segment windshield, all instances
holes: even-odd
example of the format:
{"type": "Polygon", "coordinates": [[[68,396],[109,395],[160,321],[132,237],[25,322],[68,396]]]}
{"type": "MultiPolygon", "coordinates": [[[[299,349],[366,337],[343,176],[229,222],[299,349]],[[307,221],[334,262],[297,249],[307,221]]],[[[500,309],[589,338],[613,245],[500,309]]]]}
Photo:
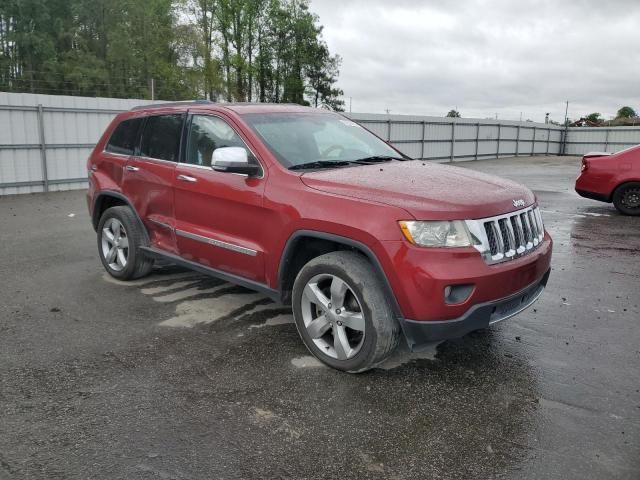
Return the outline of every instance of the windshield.
{"type": "Polygon", "coordinates": [[[337,167],[346,163],[372,157],[383,157],[403,159],[402,155],[378,138],[353,121],[332,113],[263,113],[261,114],[244,114],[243,118],[248,123],[285,167],[289,168],[315,162],[330,166],[335,162],[337,167]]]}

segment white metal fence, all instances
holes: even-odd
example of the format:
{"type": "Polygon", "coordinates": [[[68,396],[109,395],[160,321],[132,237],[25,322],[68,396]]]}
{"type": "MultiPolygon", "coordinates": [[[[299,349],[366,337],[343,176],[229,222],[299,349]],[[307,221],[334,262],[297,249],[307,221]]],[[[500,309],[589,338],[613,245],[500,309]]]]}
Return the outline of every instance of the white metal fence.
{"type": "Polygon", "coordinates": [[[433,160],[461,161],[512,156],[547,155],[555,155],[560,153],[563,139],[564,129],[556,126],[530,122],[519,122],[499,120],[486,120],[398,115],[354,114],[351,117],[394,145],[406,154],[414,158],[433,160]]]}
{"type": "Polygon", "coordinates": [[[640,144],[640,127],[597,127],[593,128],[577,127],[568,129],[567,138],[564,154],[569,155],[581,155],[593,151],[616,152],[629,147],[640,144]]]}
{"type": "Polygon", "coordinates": [[[0,93],[0,195],[86,188],[86,159],[108,124],[117,113],[149,101],[117,99],[6,93],[0,93]]]}
{"type": "MultiPolygon", "coordinates": [[[[86,188],[86,160],[95,143],[115,114],[150,101],[4,93],[0,93],[0,195],[86,188]]],[[[351,118],[361,123],[411,157],[442,161],[461,161],[511,156],[554,155],[560,154],[577,155],[592,151],[617,151],[640,142],[640,127],[592,128],[565,128],[540,123],[399,115],[351,114],[351,118]]]]}

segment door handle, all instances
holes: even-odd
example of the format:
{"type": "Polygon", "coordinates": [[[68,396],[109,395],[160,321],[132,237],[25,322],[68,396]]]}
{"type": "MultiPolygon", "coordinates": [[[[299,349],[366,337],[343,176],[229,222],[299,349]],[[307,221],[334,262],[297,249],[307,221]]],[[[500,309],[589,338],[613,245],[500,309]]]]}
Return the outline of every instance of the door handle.
{"type": "Polygon", "coordinates": [[[177,179],[181,181],[194,183],[197,182],[197,179],[193,177],[185,175],[179,175],[178,174],[177,179]]]}
{"type": "Polygon", "coordinates": [[[139,171],[139,167],[136,167],[131,165],[127,165],[125,168],[126,170],[131,172],[135,172],[139,171]]]}

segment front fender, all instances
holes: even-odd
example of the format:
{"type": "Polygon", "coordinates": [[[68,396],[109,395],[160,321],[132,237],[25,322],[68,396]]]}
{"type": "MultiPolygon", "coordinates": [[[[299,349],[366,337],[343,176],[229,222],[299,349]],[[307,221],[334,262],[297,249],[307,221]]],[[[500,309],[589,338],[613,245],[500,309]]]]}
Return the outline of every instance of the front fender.
{"type": "Polygon", "coordinates": [[[316,230],[296,230],[289,237],[284,247],[280,260],[278,271],[278,282],[281,298],[283,298],[282,285],[284,286],[287,267],[295,252],[297,241],[303,238],[315,238],[323,240],[327,240],[356,249],[362,253],[369,259],[377,273],[380,280],[382,282],[395,314],[398,318],[402,317],[402,313],[394,292],[384,267],[383,263],[388,264],[388,259],[382,250],[382,245],[377,241],[373,244],[369,245],[358,240],[343,236],[316,230]]]}

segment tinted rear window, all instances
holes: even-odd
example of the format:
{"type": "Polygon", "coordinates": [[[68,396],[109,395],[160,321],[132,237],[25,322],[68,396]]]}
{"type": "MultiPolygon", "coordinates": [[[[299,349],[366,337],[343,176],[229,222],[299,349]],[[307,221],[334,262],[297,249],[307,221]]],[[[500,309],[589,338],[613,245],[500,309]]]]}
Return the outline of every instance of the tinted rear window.
{"type": "Polygon", "coordinates": [[[161,115],[157,116],[148,117],[143,130],[141,141],[140,154],[147,157],[176,162],[178,161],[179,147],[183,121],[183,115],[161,115]]]}
{"type": "Polygon", "coordinates": [[[113,132],[109,140],[105,150],[109,152],[126,155],[133,155],[136,143],[137,135],[143,120],[142,118],[135,118],[137,119],[126,120],[120,123],[113,132]]]}

